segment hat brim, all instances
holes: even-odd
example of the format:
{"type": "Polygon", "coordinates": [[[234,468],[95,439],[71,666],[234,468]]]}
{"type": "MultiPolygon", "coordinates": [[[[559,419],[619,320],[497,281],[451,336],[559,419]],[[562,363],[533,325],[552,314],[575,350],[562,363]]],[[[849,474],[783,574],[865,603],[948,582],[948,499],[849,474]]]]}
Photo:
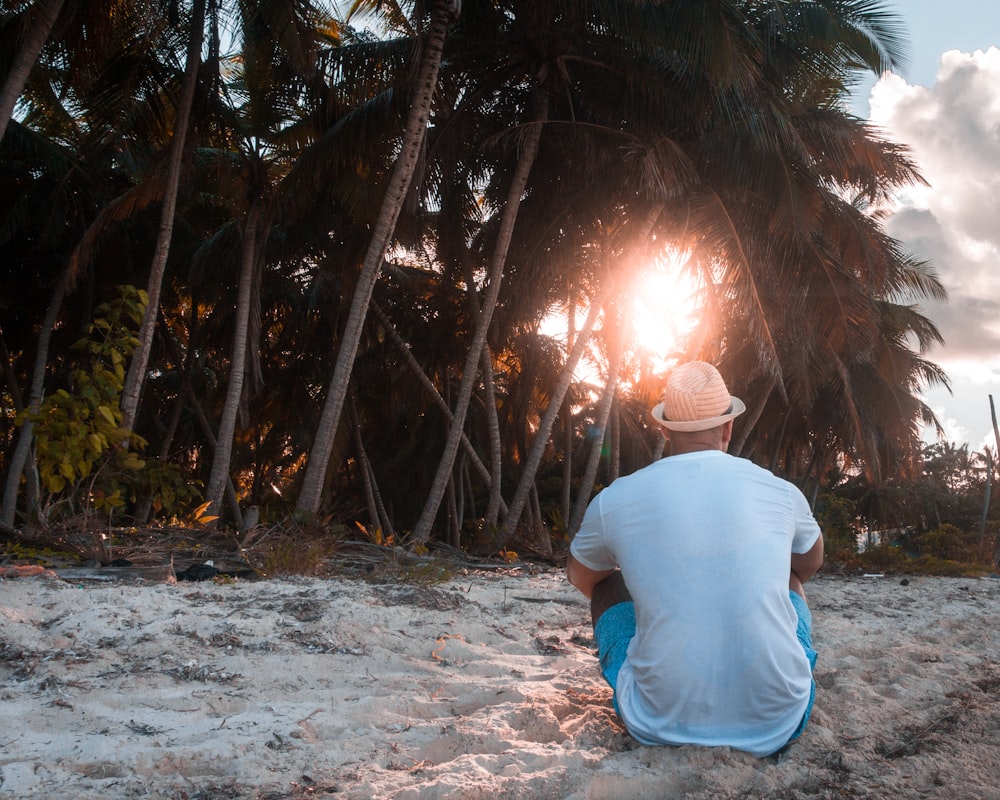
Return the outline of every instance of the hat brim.
{"type": "Polygon", "coordinates": [[[743,401],[734,396],[730,396],[731,404],[729,412],[721,416],[704,419],[688,421],[675,421],[666,419],[663,415],[664,403],[660,403],[653,407],[650,412],[654,420],[660,425],[668,430],[686,432],[692,432],[706,430],[719,426],[733,419],[746,411],[746,407],[743,401]]]}

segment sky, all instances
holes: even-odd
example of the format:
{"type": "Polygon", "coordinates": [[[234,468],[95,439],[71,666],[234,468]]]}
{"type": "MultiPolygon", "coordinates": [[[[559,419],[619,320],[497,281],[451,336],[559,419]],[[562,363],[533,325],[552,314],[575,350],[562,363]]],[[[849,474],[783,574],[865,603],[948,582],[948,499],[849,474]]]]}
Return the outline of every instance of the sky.
{"type": "MultiPolygon", "coordinates": [[[[920,301],[921,310],[936,323],[946,341],[925,355],[947,372],[952,392],[936,387],[924,392],[924,400],[935,411],[950,441],[969,444],[972,450],[995,446],[988,396],[992,395],[1000,416],[1000,4],[991,0],[897,0],[886,5],[901,17],[909,42],[907,67],[866,82],[856,91],[852,110],[879,128],[888,139],[906,145],[929,186],[902,189],[886,223],[887,232],[903,243],[910,253],[931,263],[949,294],[948,302],[920,301]]],[[[932,431],[926,431],[925,439],[933,441],[932,431]]]]}

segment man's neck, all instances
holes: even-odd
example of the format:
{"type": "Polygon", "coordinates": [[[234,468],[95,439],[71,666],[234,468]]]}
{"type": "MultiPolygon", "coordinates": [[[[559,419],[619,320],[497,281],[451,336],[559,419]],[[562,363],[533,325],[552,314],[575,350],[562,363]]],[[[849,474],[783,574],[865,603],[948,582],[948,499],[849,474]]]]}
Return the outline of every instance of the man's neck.
{"type": "Polygon", "coordinates": [[[679,447],[672,443],[670,450],[670,455],[672,456],[700,452],[712,451],[725,452],[718,445],[708,444],[700,444],[696,443],[683,445],[679,447]]]}
{"type": "Polygon", "coordinates": [[[678,455],[698,452],[715,451],[727,452],[730,437],[725,433],[729,428],[714,428],[703,431],[683,432],[670,432],[670,455],[678,455]]]}

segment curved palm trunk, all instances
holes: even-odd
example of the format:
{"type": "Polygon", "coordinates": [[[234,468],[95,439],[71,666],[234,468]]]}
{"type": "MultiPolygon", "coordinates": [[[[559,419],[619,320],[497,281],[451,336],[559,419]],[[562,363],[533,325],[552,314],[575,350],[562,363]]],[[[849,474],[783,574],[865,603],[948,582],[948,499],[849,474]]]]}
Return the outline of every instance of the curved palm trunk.
{"type": "MultiPolygon", "coordinates": [[[[445,416],[446,421],[450,423],[453,418],[451,409],[447,402],[440,394],[392,323],[374,300],[371,304],[372,311],[383,326],[386,334],[397,348],[408,366],[445,416]]],[[[491,472],[482,461],[468,437],[463,431],[461,443],[464,450],[477,473],[484,484],[491,485],[491,472]]],[[[500,501],[500,510],[506,514],[506,505],[501,496],[500,501]]]]}
{"type": "MultiPolygon", "coordinates": [[[[574,437],[571,402],[564,400],[563,434],[564,438],[563,485],[561,491],[561,518],[563,526],[567,526],[571,511],[571,492],[574,437]]],[[[567,343],[570,348],[574,345],[576,333],[575,326],[575,298],[571,290],[568,299],[567,324],[567,343]]]]}
{"type": "Polygon", "coordinates": [[[513,538],[534,484],[534,479],[546,448],[548,437],[573,378],[575,370],[585,350],[597,321],[608,297],[612,294],[615,285],[613,281],[609,281],[599,299],[591,305],[583,326],[577,334],[576,339],[550,398],[550,402],[539,423],[539,427],[528,455],[524,462],[523,469],[518,485],[501,529],[499,548],[505,547],[513,538]]]}
{"type": "Polygon", "coordinates": [[[0,140],[4,136],[18,98],[22,91],[64,3],[64,0],[38,0],[30,12],[34,17],[28,27],[28,31],[16,55],[0,92],[0,140]]]}
{"type": "Polygon", "coordinates": [[[492,360],[488,342],[483,346],[481,362],[484,381],[484,400],[490,440],[490,489],[484,523],[487,530],[494,530],[498,523],[502,500],[502,444],[496,398],[492,360]]]}
{"type": "Polygon", "coordinates": [[[384,257],[409,188],[425,137],[448,25],[452,12],[452,1],[436,0],[433,7],[430,28],[425,42],[415,91],[403,135],[400,154],[392,173],[355,290],[320,420],[309,457],[302,488],[297,501],[298,514],[313,515],[319,510],[326,474],[369,304],[384,257]]]}
{"type": "Polygon", "coordinates": [[[588,505],[598,471],[604,443],[608,428],[608,422],[617,392],[623,345],[621,337],[617,336],[609,368],[609,377],[596,410],[596,423],[602,435],[593,437],[592,445],[578,495],[568,527],[568,533],[571,538],[578,532],[588,505]]]}
{"type": "MultiPolygon", "coordinates": [[[[42,401],[45,373],[48,358],[49,344],[66,293],[69,270],[67,266],[59,279],[40,329],[28,399],[29,414],[37,414],[42,401]]],[[[29,459],[33,438],[33,424],[29,418],[22,426],[14,452],[12,456],[4,489],[2,510],[0,510],[0,524],[10,528],[15,521],[18,490],[21,476],[29,459]]],[[[37,497],[37,492],[29,487],[29,497],[37,497]]]]}
{"type": "Polygon", "coordinates": [[[256,201],[249,210],[243,237],[238,296],[236,310],[235,327],[227,391],[220,423],[210,476],[206,492],[206,500],[212,504],[207,513],[216,515],[220,512],[230,468],[233,441],[244,381],[247,356],[249,323],[255,270],[260,246],[258,242],[261,224],[261,209],[256,201]]]}
{"type": "Polygon", "coordinates": [[[194,0],[184,80],[170,145],[169,165],[156,245],[147,286],[148,302],[138,336],[139,343],[133,355],[125,381],[121,401],[124,429],[134,429],[142,389],[144,384],[159,310],[159,300],[172,236],[184,149],[198,77],[204,34],[206,0],[194,0]]]}
{"type": "MultiPolygon", "coordinates": [[[[487,482],[489,493],[486,512],[483,518],[483,523],[486,530],[495,530],[502,505],[506,511],[501,492],[502,466],[502,441],[497,407],[492,359],[488,339],[484,344],[480,363],[483,375],[484,406],[490,442],[490,470],[487,482]]],[[[465,259],[464,267],[471,318],[476,319],[481,312],[476,285],[475,275],[469,260],[465,259]]],[[[449,421],[452,419],[449,408],[449,421]]]]}
{"type": "MultiPolygon", "coordinates": [[[[3,360],[4,375],[13,405],[14,414],[18,414],[24,410],[24,403],[13,366],[13,361],[1,331],[0,332],[0,356],[3,360]]],[[[24,472],[30,492],[26,498],[29,505],[37,501],[39,485],[39,478],[33,461],[29,458],[24,465],[24,472]]],[[[12,433],[10,438],[13,442],[16,438],[12,433]]],[[[14,448],[11,447],[9,451],[13,453],[14,448]]]]}
{"type": "Polygon", "coordinates": [[[543,124],[547,116],[547,96],[543,91],[536,120],[530,127],[509,188],[489,269],[489,283],[482,309],[476,320],[473,338],[463,368],[462,380],[447,441],[427,500],[413,532],[414,541],[421,542],[428,540],[452,471],[473,390],[479,363],[486,345],[487,335],[501,287],[503,272],[521,199],[527,185],[528,177],[538,152],[543,124]]]}
{"type": "Polygon", "coordinates": [[[349,405],[349,409],[355,446],[358,458],[358,465],[370,521],[374,529],[381,529],[381,542],[390,542],[394,537],[394,531],[389,517],[383,504],[372,467],[365,448],[355,402],[352,396],[349,405]]]}
{"type": "Polygon", "coordinates": [[[608,486],[620,476],[621,442],[621,409],[620,394],[616,391],[614,395],[611,409],[609,425],[609,434],[610,444],[608,478],[608,486]]]}
{"type": "MultiPolygon", "coordinates": [[[[487,507],[484,517],[484,527],[488,530],[492,530],[496,527],[503,502],[501,490],[502,464],[502,442],[497,408],[492,358],[488,341],[485,341],[482,352],[481,362],[484,396],[483,401],[488,429],[490,445],[490,470],[488,479],[489,493],[487,507]]],[[[473,320],[481,311],[475,286],[476,282],[471,265],[467,262],[465,266],[466,283],[468,287],[469,303],[473,320]]],[[[449,421],[452,419],[449,408],[449,421]]],[[[467,439],[463,432],[463,438],[467,439]]]]}
{"type": "Polygon", "coordinates": [[[730,443],[729,452],[737,456],[742,456],[744,448],[750,434],[753,430],[762,415],[770,396],[774,389],[777,381],[773,378],[767,390],[748,416],[741,424],[739,435],[730,443]]]}
{"type": "MultiPolygon", "coordinates": [[[[612,277],[607,281],[601,295],[591,306],[584,324],[577,337],[557,384],[552,393],[549,405],[543,415],[530,452],[524,463],[522,474],[502,527],[500,547],[506,546],[514,536],[546,447],[554,423],[569,387],[576,367],[589,340],[601,310],[617,287],[617,281],[612,277]]],[[[663,204],[657,204],[649,209],[641,224],[635,241],[645,244],[663,208],[663,204]]]]}

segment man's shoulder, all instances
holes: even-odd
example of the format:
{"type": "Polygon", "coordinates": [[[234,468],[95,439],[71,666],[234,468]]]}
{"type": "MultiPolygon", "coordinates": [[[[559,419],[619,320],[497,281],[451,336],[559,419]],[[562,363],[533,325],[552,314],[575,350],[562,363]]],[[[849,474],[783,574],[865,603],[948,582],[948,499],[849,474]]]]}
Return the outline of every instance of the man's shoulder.
{"type": "Polygon", "coordinates": [[[726,454],[727,458],[725,462],[729,468],[762,481],[770,483],[777,487],[798,491],[796,485],[790,481],[777,475],[769,469],[757,464],[746,458],[726,454]]]}
{"type": "Polygon", "coordinates": [[[640,489],[648,482],[661,480],[658,476],[665,469],[668,458],[662,458],[632,472],[618,477],[611,483],[600,491],[597,496],[603,495],[607,498],[622,493],[627,493],[640,489]]]}

